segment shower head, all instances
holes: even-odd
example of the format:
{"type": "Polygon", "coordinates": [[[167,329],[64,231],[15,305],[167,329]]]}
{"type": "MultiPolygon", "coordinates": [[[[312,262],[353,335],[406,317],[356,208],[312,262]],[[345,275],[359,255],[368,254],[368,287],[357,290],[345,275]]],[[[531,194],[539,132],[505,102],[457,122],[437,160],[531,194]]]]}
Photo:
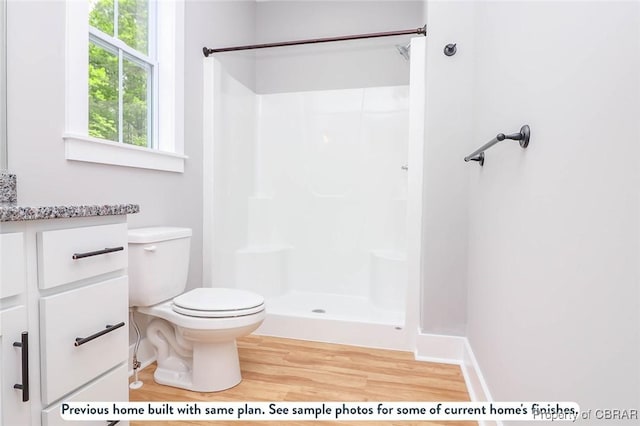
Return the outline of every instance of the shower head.
{"type": "Polygon", "coordinates": [[[410,46],[411,46],[410,42],[406,45],[396,45],[396,48],[400,54],[401,55],[402,55],[405,60],[409,60],[410,58],[410,46]]]}

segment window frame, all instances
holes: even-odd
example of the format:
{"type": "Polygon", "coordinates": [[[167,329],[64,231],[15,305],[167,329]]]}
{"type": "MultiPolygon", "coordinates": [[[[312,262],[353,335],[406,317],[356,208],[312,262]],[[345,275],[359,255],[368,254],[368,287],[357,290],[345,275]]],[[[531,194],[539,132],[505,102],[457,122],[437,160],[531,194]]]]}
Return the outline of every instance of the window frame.
{"type": "Polygon", "coordinates": [[[131,48],[123,42],[89,25],[89,1],[66,0],[66,26],[65,72],[66,76],[65,129],[63,136],[65,147],[65,158],[69,160],[184,173],[184,161],[188,158],[184,153],[184,0],[175,0],[171,2],[153,1],[154,7],[150,8],[149,14],[157,22],[149,27],[149,31],[155,31],[154,37],[150,37],[149,52],[156,51],[153,79],[156,83],[152,89],[152,101],[156,103],[152,118],[152,147],[142,147],[88,136],[88,95],[89,39],[98,33],[121,43],[122,51],[128,54],[131,48]],[[163,28],[161,41],[158,30],[159,26],[163,28]]]}

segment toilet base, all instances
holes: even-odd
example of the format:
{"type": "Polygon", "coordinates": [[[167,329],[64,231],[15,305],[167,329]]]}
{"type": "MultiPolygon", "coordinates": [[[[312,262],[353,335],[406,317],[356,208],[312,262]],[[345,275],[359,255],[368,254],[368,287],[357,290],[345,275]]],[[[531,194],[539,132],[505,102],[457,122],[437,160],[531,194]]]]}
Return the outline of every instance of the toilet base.
{"type": "Polygon", "coordinates": [[[193,343],[193,363],[191,368],[186,371],[177,371],[173,369],[162,367],[163,362],[159,361],[153,379],[160,384],[200,392],[216,392],[231,388],[239,384],[242,379],[236,343],[235,339],[231,342],[207,343],[193,343]]]}
{"type": "Polygon", "coordinates": [[[216,392],[231,388],[239,384],[242,380],[236,338],[248,335],[260,326],[265,316],[264,311],[245,316],[225,318],[196,318],[174,313],[169,302],[149,307],[138,307],[139,312],[155,317],[147,327],[147,337],[156,351],[157,366],[153,379],[159,384],[200,392],[216,392]]]}

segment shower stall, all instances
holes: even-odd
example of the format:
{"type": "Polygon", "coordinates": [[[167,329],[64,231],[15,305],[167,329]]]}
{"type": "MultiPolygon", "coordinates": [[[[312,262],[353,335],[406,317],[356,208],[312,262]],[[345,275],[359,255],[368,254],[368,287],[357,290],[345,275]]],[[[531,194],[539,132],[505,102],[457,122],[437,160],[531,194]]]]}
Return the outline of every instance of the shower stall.
{"type": "Polygon", "coordinates": [[[388,42],[381,61],[406,57],[407,85],[401,85],[271,93],[256,93],[232,77],[215,57],[204,58],[204,280],[207,286],[244,288],[265,296],[267,318],[257,333],[286,337],[398,349],[412,349],[419,324],[423,145],[424,137],[424,37],[413,37],[409,47],[388,42]]]}

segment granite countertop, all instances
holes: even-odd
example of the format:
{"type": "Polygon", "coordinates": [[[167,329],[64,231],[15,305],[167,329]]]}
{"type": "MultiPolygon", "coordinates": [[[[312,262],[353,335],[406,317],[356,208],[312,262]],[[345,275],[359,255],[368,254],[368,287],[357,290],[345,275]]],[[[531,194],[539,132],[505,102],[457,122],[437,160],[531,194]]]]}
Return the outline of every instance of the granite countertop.
{"type": "Polygon", "coordinates": [[[120,204],[98,205],[47,206],[32,207],[16,205],[11,203],[0,203],[0,222],[33,220],[54,219],[83,217],[121,215],[134,214],[139,212],[140,208],[138,204],[120,204]]]}

